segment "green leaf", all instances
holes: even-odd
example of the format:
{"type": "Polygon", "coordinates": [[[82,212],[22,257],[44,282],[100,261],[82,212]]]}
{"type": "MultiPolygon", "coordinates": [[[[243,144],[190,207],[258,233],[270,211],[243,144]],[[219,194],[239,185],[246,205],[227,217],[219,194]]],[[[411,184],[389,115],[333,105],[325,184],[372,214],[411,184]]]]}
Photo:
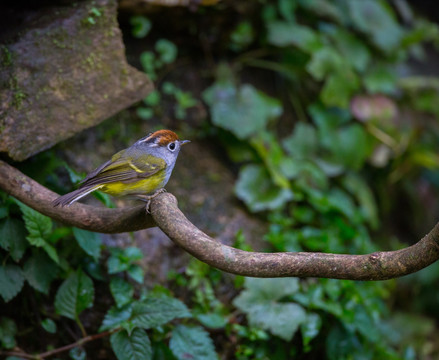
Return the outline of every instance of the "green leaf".
{"type": "Polygon", "coordinates": [[[356,90],[358,90],[360,86],[360,82],[358,76],[352,71],[346,68],[345,71],[340,71],[333,73],[328,76],[324,86],[320,94],[320,97],[323,103],[328,106],[334,106],[342,108],[348,108],[349,102],[350,104],[350,99],[356,90]]]}
{"type": "Polygon", "coordinates": [[[156,42],[155,47],[156,51],[160,54],[160,58],[164,63],[169,64],[175,61],[177,57],[178,50],[176,45],[170,41],[165,39],[161,39],[156,42]]]}
{"type": "Polygon", "coordinates": [[[252,212],[255,212],[265,210],[272,210],[280,208],[293,198],[291,190],[279,187],[274,185],[266,169],[260,165],[251,164],[242,167],[239,176],[238,180],[235,186],[235,192],[238,198],[244,202],[252,212]]]}
{"type": "Polygon", "coordinates": [[[40,251],[35,251],[32,255],[26,262],[23,267],[24,276],[31,286],[35,289],[45,294],[48,294],[51,282],[57,277],[58,273],[58,266],[44,253],[40,251]]]}
{"type": "Polygon", "coordinates": [[[308,348],[310,341],[317,336],[319,332],[322,325],[322,321],[320,316],[316,313],[311,313],[306,315],[306,321],[303,322],[300,327],[302,335],[303,344],[305,348],[308,348]]]}
{"type": "Polygon", "coordinates": [[[331,160],[337,163],[342,164],[346,167],[358,170],[361,168],[371,152],[370,140],[366,132],[362,126],[358,124],[352,124],[352,125],[344,127],[332,134],[332,142],[329,148],[332,154],[331,160]]]}
{"type": "Polygon", "coordinates": [[[84,348],[80,347],[73,347],[69,352],[69,356],[74,360],[86,360],[87,357],[84,348]]]}
{"type": "Polygon", "coordinates": [[[317,80],[321,81],[329,74],[345,69],[349,67],[344,58],[335,50],[331,46],[326,46],[312,53],[311,59],[306,68],[309,73],[317,80]]]}
{"type": "Polygon", "coordinates": [[[316,129],[312,125],[300,122],[295,125],[294,131],[291,135],[283,140],[282,143],[286,151],[290,154],[295,157],[302,158],[308,158],[312,157],[316,153],[318,146],[318,140],[317,133],[316,129]]]}
{"type": "Polygon", "coordinates": [[[152,90],[143,100],[143,102],[147,105],[152,107],[155,106],[159,105],[161,98],[160,92],[157,90],[152,90]]]}
{"type": "Polygon", "coordinates": [[[11,256],[15,261],[19,261],[22,257],[25,251],[29,244],[26,240],[26,232],[25,227],[23,222],[16,219],[10,218],[6,218],[0,222],[0,246],[7,251],[9,251],[11,256]]]}
{"type": "Polygon", "coordinates": [[[296,293],[299,289],[299,282],[297,278],[275,278],[271,279],[257,278],[245,278],[245,290],[240,293],[239,297],[245,297],[248,302],[279,300],[284,297],[296,293]]]}
{"type": "Polygon", "coordinates": [[[132,264],[128,269],[127,272],[133,280],[140,284],[142,284],[144,280],[144,272],[143,268],[139,265],[132,264]]]}
{"type": "Polygon", "coordinates": [[[268,23],[268,42],[273,45],[283,47],[293,45],[308,53],[312,53],[320,49],[324,45],[318,33],[310,28],[305,26],[293,23],[277,21],[268,23]]]}
{"type": "Polygon", "coordinates": [[[132,304],[129,304],[121,308],[113,307],[109,309],[105,316],[99,331],[104,331],[114,329],[119,327],[130,319],[132,312],[132,304]]]}
{"type": "Polygon", "coordinates": [[[173,330],[169,345],[171,350],[178,360],[184,360],[190,359],[194,360],[217,360],[218,358],[212,340],[207,332],[201,327],[197,326],[191,327],[184,325],[179,325],[173,330]]]}
{"type": "Polygon", "coordinates": [[[208,313],[206,314],[200,314],[195,317],[202,323],[200,324],[204,325],[206,327],[213,329],[217,329],[224,328],[227,324],[229,319],[225,316],[217,313],[208,313]]]}
{"type": "Polygon", "coordinates": [[[132,323],[137,326],[146,329],[158,327],[163,325],[176,318],[181,318],[192,317],[186,305],[179,300],[171,297],[164,296],[162,297],[150,297],[141,302],[136,302],[133,306],[133,310],[131,315],[132,323]]]}
{"type": "Polygon", "coordinates": [[[132,35],[136,38],[143,38],[148,34],[152,27],[152,24],[150,20],[144,16],[140,15],[136,15],[138,16],[133,16],[130,18],[130,22],[132,26],[132,32],[131,30],[132,35]]]}
{"type": "Polygon", "coordinates": [[[110,282],[110,289],[118,307],[120,308],[130,302],[133,298],[134,288],[132,284],[118,277],[113,277],[110,282]]]}
{"type": "Polygon", "coordinates": [[[124,249],[117,248],[113,248],[109,251],[111,251],[111,255],[108,260],[107,264],[109,273],[112,274],[120,272],[129,270],[130,267],[133,262],[143,259],[143,254],[139,248],[135,247],[128,247],[124,249]]]}
{"type": "Polygon", "coordinates": [[[13,298],[20,292],[23,286],[24,282],[24,277],[21,268],[16,265],[7,264],[0,267],[0,295],[6,303],[13,298]]]}
{"type": "Polygon", "coordinates": [[[230,34],[230,43],[229,45],[232,50],[237,51],[241,51],[247,47],[253,42],[254,38],[254,31],[251,22],[247,21],[241,21],[230,34]]]}
{"type": "Polygon", "coordinates": [[[389,66],[381,65],[374,67],[364,75],[363,80],[364,84],[369,93],[376,93],[391,94],[395,93],[397,86],[397,81],[398,79],[393,68],[389,66]]]}
{"type": "Polygon", "coordinates": [[[232,82],[217,82],[203,92],[203,98],[210,107],[212,120],[214,124],[222,128],[230,131],[240,139],[245,139],[250,137],[256,133],[264,130],[269,121],[281,115],[282,111],[282,106],[278,99],[272,98],[248,84],[237,87],[232,82]]]}
{"type": "Polygon", "coordinates": [[[134,329],[130,336],[125,330],[123,330],[111,335],[110,340],[111,346],[118,360],[145,360],[152,359],[152,352],[151,343],[145,331],[138,328],[134,329]]]}
{"type": "Polygon", "coordinates": [[[245,289],[233,302],[236,307],[247,314],[250,325],[265,329],[287,341],[291,340],[293,336],[301,324],[305,322],[306,318],[306,312],[300,305],[293,303],[277,302],[282,298],[295,293],[299,290],[298,279],[294,278],[264,279],[260,279],[246,278],[245,289]]]}
{"type": "Polygon", "coordinates": [[[41,323],[42,327],[48,332],[53,334],[56,333],[57,329],[56,323],[51,319],[47,318],[45,318],[41,323]]]}
{"type": "Polygon", "coordinates": [[[101,247],[102,242],[99,234],[74,227],[73,230],[73,234],[79,245],[86,253],[94,258],[95,262],[99,262],[98,261],[100,257],[101,247]]]}
{"type": "Polygon", "coordinates": [[[137,115],[142,119],[145,120],[151,119],[154,115],[154,110],[150,108],[142,107],[138,107],[136,110],[137,115]]]}
{"type": "Polygon", "coordinates": [[[328,32],[340,53],[352,66],[356,70],[360,72],[365,71],[370,61],[371,57],[370,51],[363,41],[362,41],[349,31],[341,27],[334,27],[328,32]]]}
{"type": "Polygon", "coordinates": [[[360,177],[353,173],[348,174],[342,179],[344,187],[352,194],[353,194],[358,202],[360,211],[366,220],[368,221],[372,228],[376,229],[379,222],[377,205],[373,194],[371,190],[365,181],[360,177]]]}
{"type": "Polygon", "coordinates": [[[347,1],[351,17],[352,24],[361,31],[371,36],[372,41],[382,50],[385,52],[389,52],[395,49],[399,46],[404,35],[403,29],[397,22],[394,14],[390,6],[383,1],[371,0],[364,0],[360,1],[347,1]]]}
{"type": "Polygon", "coordinates": [[[23,218],[25,222],[26,229],[28,230],[29,234],[26,238],[31,245],[38,247],[42,247],[51,258],[57,263],[59,263],[59,258],[55,248],[46,241],[50,238],[52,230],[52,221],[48,216],[43,215],[29,207],[17,200],[15,201],[19,206],[23,214],[23,218]]]}
{"type": "Polygon", "coordinates": [[[57,313],[71,319],[76,320],[81,312],[87,308],[91,307],[93,305],[94,293],[94,288],[92,280],[85,274],[80,269],[75,272],[70,274],[70,275],[61,285],[57,292],[55,300],[55,308],[57,313]]]}
{"type": "Polygon", "coordinates": [[[7,317],[1,317],[0,320],[0,340],[2,347],[2,348],[9,349],[13,349],[16,345],[15,336],[17,332],[17,327],[14,321],[11,319],[7,317]]]}
{"type": "Polygon", "coordinates": [[[32,245],[37,246],[41,246],[45,243],[45,239],[48,239],[52,231],[52,222],[50,218],[38,212],[17,200],[15,201],[19,206],[23,214],[23,218],[25,222],[26,228],[30,235],[26,238],[32,245]]]}

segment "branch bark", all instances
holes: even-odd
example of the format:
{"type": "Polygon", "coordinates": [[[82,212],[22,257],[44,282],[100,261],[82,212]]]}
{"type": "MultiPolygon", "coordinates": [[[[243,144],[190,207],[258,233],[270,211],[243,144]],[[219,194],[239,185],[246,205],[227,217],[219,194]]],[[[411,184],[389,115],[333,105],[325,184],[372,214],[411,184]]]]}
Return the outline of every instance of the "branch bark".
{"type": "Polygon", "coordinates": [[[175,243],[200,260],[221,270],[240,275],[256,277],[319,277],[356,280],[384,280],[398,277],[418,271],[439,259],[439,223],[427,235],[414,245],[397,251],[379,252],[362,255],[330,254],[308,252],[286,253],[271,253],[247,252],[224,245],[205,234],[191,223],[178,208],[176,199],[172,194],[164,193],[154,198],[151,204],[152,219],[145,211],[143,206],[121,209],[107,209],[78,204],[65,208],[53,208],[51,202],[57,195],[34,181],[4,162],[0,161],[0,187],[32,208],[63,223],[98,232],[112,233],[138,230],[156,225],[170,237],[175,243]]]}

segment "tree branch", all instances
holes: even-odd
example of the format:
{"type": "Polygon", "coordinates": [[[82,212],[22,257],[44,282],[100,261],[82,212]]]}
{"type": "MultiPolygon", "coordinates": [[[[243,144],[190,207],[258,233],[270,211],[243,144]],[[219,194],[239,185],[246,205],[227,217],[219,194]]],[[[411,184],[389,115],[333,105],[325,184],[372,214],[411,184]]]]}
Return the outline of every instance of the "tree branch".
{"type": "Polygon", "coordinates": [[[53,208],[51,202],[57,195],[21,173],[16,169],[0,160],[0,187],[32,208],[61,222],[93,231],[111,233],[133,231],[157,225],[178,245],[200,260],[223,271],[241,275],[257,277],[319,277],[356,280],[384,280],[398,277],[418,271],[439,259],[439,223],[427,235],[416,244],[401,250],[360,255],[331,254],[306,252],[288,253],[269,253],[247,252],[224,245],[205,234],[191,223],[178,208],[176,199],[172,194],[164,193],[154,198],[151,204],[151,212],[153,220],[147,215],[143,206],[121,209],[106,209],[77,204],[67,208],[53,208]]]}
{"type": "Polygon", "coordinates": [[[52,218],[62,223],[91,231],[105,233],[117,233],[135,231],[156,226],[152,218],[145,211],[145,207],[141,205],[134,207],[118,209],[110,209],[90,206],[78,203],[75,203],[68,207],[53,207],[52,203],[59,195],[53,192],[36,182],[5,162],[0,160],[0,188],[6,192],[39,212],[52,218]]]}

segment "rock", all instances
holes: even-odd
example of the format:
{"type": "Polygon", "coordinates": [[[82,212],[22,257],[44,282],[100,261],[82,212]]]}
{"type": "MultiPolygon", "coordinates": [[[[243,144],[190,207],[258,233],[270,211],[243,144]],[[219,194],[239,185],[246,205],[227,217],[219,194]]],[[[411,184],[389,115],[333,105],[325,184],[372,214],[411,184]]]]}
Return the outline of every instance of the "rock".
{"type": "MultiPolygon", "coordinates": [[[[22,24],[19,28],[9,28],[0,37],[0,103],[0,152],[5,152],[14,160],[21,161],[63,140],[84,129],[95,125],[146,96],[152,89],[152,84],[146,75],[129,66],[126,61],[121,33],[117,21],[116,0],[76,1],[65,6],[43,6],[35,9],[28,9],[26,13],[21,12],[22,24]]],[[[0,11],[0,18],[10,16],[14,9],[8,11],[0,11]]],[[[20,13],[18,7],[15,12],[20,13]]]]}

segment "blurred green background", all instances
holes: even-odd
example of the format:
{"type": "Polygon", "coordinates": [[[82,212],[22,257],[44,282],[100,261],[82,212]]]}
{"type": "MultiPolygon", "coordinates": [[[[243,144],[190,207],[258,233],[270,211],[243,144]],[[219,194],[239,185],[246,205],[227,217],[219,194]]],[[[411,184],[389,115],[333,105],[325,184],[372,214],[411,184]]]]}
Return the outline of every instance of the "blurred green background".
{"type": "MultiPolygon", "coordinates": [[[[229,244],[250,251],[309,251],[360,254],[381,250],[395,250],[413,244],[432,228],[437,219],[439,173],[438,138],[439,69],[437,65],[439,29],[430,9],[413,7],[408,1],[353,0],[260,0],[201,4],[179,7],[143,7],[128,1],[120,3],[119,18],[129,62],[145,72],[154,81],[155,89],[138,105],[52,149],[21,164],[19,169],[61,194],[71,190],[87,171],[150,131],[168,127],[194,143],[183,149],[167,190],[177,195],[182,210],[196,225],[229,244]]],[[[24,348],[37,353],[73,342],[71,332],[79,337],[100,331],[116,330],[111,337],[78,347],[59,358],[93,359],[99,350],[104,358],[133,359],[316,359],[438,359],[439,345],[435,338],[439,297],[435,289],[439,279],[438,264],[401,279],[377,282],[359,282],[322,279],[252,279],[224,274],[185,255],[154,230],[119,236],[103,236],[59,225],[2,193],[0,207],[0,244],[1,248],[0,294],[3,299],[0,322],[0,339],[3,349],[24,348]],[[6,234],[22,240],[8,242],[6,234]],[[15,285],[3,279],[15,276],[15,285]]],[[[108,206],[114,206],[113,200],[99,193],[96,197],[108,206]]]]}

